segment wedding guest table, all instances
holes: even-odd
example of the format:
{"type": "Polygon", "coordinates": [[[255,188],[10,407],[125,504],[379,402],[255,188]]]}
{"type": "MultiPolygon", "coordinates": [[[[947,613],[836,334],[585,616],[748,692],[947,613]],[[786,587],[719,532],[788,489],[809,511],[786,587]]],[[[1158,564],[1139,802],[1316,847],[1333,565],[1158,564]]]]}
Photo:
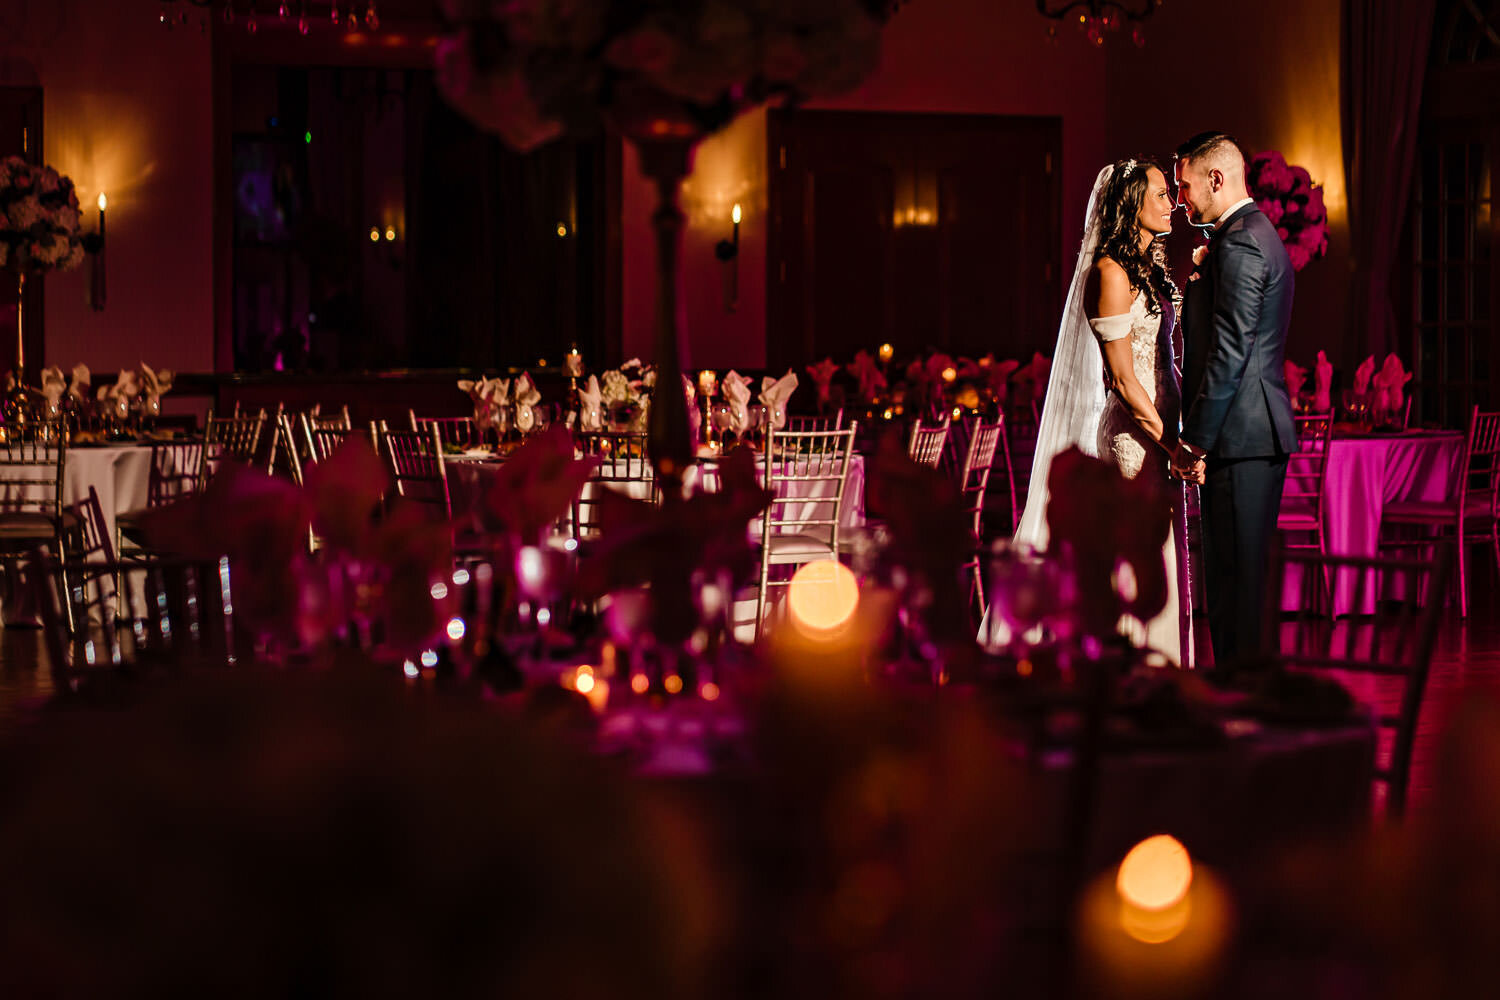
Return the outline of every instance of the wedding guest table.
{"type": "MultiPolygon", "coordinates": [[[[501,460],[480,450],[471,454],[445,455],[452,506],[456,517],[476,508],[478,500],[501,460]]],[[[845,474],[844,494],[840,509],[841,528],[855,528],[864,526],[865,463],[862,455],[854,453],[845,474]]],[[[690,491],[700,488],[713,493],[719,489],[718,462],[714,459],[703,459],[688,469],[683,484],[690,491]]],[[[796,481],[784,484],[792,496],[813,498],[831,496],[833,487],[828,481],[796,481]]],[[[608,486],[638,499],[648,499],[651,488],[647,482],[637,483],[612,483],[608,486]]],[[[826,516],[826,509],[806,512],[809,517],[826,516]]],[[[780,516],[795,517],[802,513],[787,508],[780,516]]],[[[759,456],[756,467],[764,473],[764,458],[759,456]]],[[[757,542],[759,520],[754,522],[757,542]]],[[[585,491],[596,488],[591,484],[585,487],[585,491]]]]}
{"type": "MultiPolygon", "coordinates": [[[[1387,503],[1412,500],[1433,501],[1445,499],[1453,487],[1464,450],[1464,434],[1454,431],[1412,431],[1397,433],[1374,433],[1358,435],[1335,435],[1330,444],[1327,462],[1323,515],[1327,551],[1332,554],[1363,557],[1377,556],[1382,513],[1387,503]]],[[[1367,586],[1360,607],[1353,607],[1358,581],[1353,570],[1342,570],[1333,584],[1333,606],[1335,615],[1373,614],[1376,596],[1367,586]]],[[[1299,606],[1301,594],[1298,581],[1288,578],[1283,589],[1283,608],[1293,610],[1299,606]]]]}
{"type": "MultiPolygon", "coordinates": [[[[150,443],[129,442],[120,444],[94,445],[76,445],[69,448],[65,457],[62,502],[66,506],[86,499],[91,485],[97,493],[111,545],[115,536],[115,521],[117,513],[147,507],[152,457],[150,443]]],[[[16,469],[0,467],[0,508],[21,499],[21,490],[25,489],[35,497],[35,488],[17,487],[11,480],[21,475],[16,469]]]]}

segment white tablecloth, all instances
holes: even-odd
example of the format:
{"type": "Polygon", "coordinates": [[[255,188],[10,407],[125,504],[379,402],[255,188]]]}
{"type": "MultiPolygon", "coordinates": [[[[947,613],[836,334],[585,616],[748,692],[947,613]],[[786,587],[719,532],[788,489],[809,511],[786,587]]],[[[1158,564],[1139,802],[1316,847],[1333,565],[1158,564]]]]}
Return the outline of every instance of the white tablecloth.
{"type": "MultiPolygon", "coordinates": [[[[1369,558],[1377,555],[1382,512],[1387,503],[1411,500],[1432,501],[1445,499],[1456,482],[1457,466],[1462,461],[1465,437],[1460,432],[1415,432],[1397,435],[1333,438],[1329,448],[1323,513],[1326,544],[1329,554],[1369,558]]],[[[1337,615],[1373,613],[1376,596],[1367,586],[1362,608],[1352,607],[1358,580],[1353,570],[1343,570],[1334,584],[1334,610],[1337,615]]],[[[1295,581],[1289,579],[1284,587],[1283,606],[1292,610],[1299,602],[1300,593],[1295,581]]]]}
{"type": "MultiPolygon", "coordinates": [[[[68,450],[65,460],[62,502],[66,506],[86,498],[91,485],[98,494],[110,543],[114,544],[115,518],[118,513],[146,507],[148,499],[152,451],[149,445],[128,444],[97,447],[76,447],[68,450]]],[[[16,478],[16,470],[0,467],[0,508],[9,507],[17,498],[21,488],[5,480],[16,478]]],[[[37,487],[27,490],[35,497],[37,487]]]]}

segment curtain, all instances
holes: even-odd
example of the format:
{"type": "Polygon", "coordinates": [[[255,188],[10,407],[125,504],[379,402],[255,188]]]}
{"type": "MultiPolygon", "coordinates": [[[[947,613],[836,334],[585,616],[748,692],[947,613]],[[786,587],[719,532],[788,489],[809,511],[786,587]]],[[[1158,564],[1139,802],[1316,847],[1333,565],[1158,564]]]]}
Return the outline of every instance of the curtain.
{"type": "Polygon", "coordinates": [[[1342,141],[1354,272],[1346,324],[1345,359],[1350,363],[1369,354],[1381,355],[1397,349],[1401,334],[1390,298],[1391,274],[1406,214],[1419,125],[1419,112],[1435,14],[1435,0],[1342,0],[1342,40],[1341,81],[1342,141]]]}

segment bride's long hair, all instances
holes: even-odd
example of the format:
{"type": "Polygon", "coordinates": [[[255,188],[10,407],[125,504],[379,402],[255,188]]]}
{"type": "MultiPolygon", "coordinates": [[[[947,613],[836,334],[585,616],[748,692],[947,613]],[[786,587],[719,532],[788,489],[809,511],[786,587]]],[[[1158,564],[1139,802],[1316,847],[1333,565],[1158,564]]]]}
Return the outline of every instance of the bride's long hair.
{"type": "Polygon", "coordinates": [[[1143,252],[1139,244],[1140,228],[1138,218],[1148,190],[1148,170],[1153,167],[1165,174],[1160,164],[1149,158],[1136,158],[1118,161],[1101,194],[1099,243],[1094,253],[1094,262],[1106,256],[1124,269],[1134,291],[1149,290],[1147,308],[1152,315],[1160,314],[1160,299],[1175,301],[1178,291],[1166,267],[1165,234],[1157,235],[1143,252]]]}

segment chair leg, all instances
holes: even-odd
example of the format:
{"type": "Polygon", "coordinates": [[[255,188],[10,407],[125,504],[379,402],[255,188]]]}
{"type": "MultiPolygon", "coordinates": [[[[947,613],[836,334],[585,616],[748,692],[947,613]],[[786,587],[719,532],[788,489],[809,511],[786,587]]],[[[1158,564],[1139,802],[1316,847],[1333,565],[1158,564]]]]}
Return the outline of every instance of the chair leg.
{"type": "Polygon", "coordinates": [[[767,561],[763,557],[761,568],[757,598],[754,636],[755,642],[759,640],[765,617],[766,593],[768,584],[769,568],[767,561]]]}
{"type": "Polygon", "coordinates": [[[1457,567],[1460,601],[1460,619],[1467,619],[1467,580],[1465,552],[1465,537],[1463,521],[1461,516],[1458,522],[1456,534],[1457,546],[1457,567]]]}

